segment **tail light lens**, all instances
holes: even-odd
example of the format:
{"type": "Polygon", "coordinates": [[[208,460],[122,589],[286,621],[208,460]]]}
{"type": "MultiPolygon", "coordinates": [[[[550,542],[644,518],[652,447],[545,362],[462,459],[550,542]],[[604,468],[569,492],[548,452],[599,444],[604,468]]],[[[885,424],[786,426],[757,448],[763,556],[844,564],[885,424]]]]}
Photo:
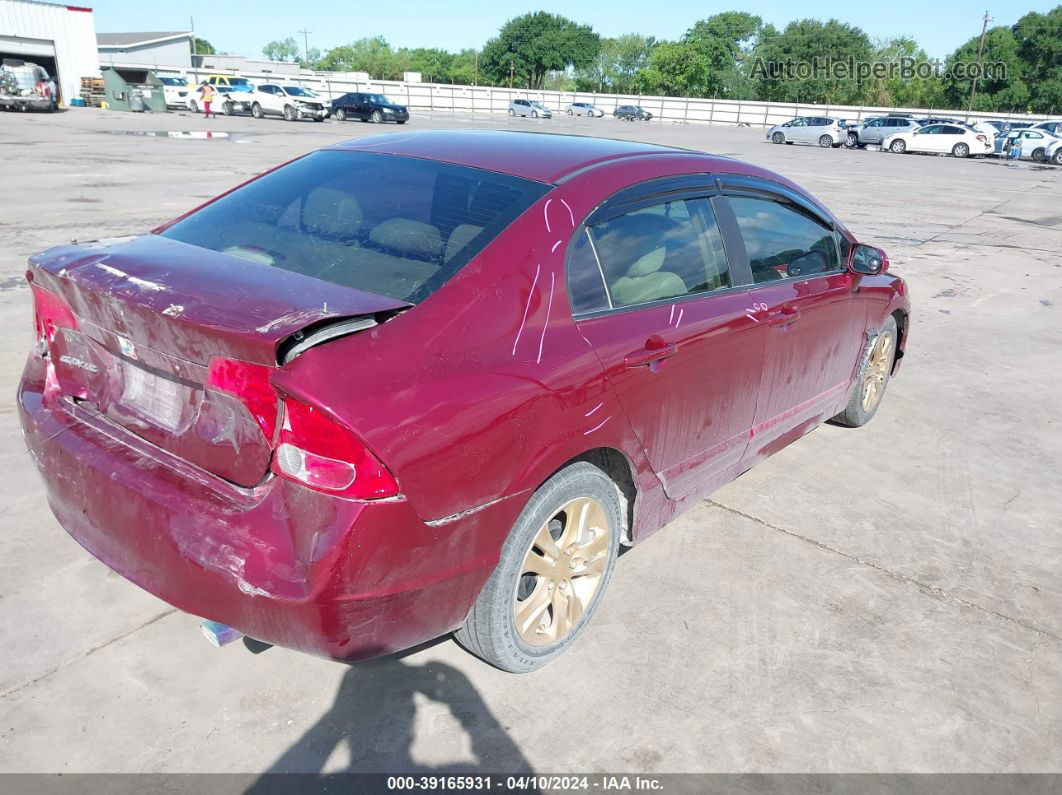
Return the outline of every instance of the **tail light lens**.
{"type": "Polygon", "coordinates": [[[311,488],[340,496],[364,499],[377,499],[396,496],[398,492],[397,482],[386,468],[365,446],[358,437],[321,410],[301,403],[290,398],[284,398],[284,418],[273,466],[277,474],[311,488]]]}
{"type": "Polygon", "coordinates": [[[982,142],[985,143],[987,142],[987,139],[985,135],[981,134],[979,134],[978,136],[977,134],[977,139],[982,142]]]}
{"type": "Polygon", "coordinates": [[[41,353],[46,353],[46,346],[55,340],[58,329],[63,328],[74,330],[80,329],[78,323],[70,308],[60,296],[35,284],[30,284],[34,300],[36,333],[39,343],[42,347],[41,353]]]}
{"type": "Polygon", "coordinates": [[[206,382],[207,387],[234,397],[247,408],[267,439],[271,441],[275,438],[278,416],[279,397],[268,381],[274,368],[231,359],[218,357],[211,360],[208,371],[206,382]]]}

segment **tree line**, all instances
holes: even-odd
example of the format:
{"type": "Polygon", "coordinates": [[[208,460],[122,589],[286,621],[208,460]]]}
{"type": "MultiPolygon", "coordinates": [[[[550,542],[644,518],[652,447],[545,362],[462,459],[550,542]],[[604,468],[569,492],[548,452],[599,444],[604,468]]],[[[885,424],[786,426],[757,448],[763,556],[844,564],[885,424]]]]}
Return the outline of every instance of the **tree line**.
{"type": "Polygon", "coordinates": [[[941,62],[934,62],[910,35],[876,41],[858,27],[835,20],[799,19],[780,30],[753,14],[739,11],[723,12],[695,22],[678,41],[666,41],[636,33],[601,38],[591,27],[548,12],[528,13],[510,20],[480,49],[466,49],[456,53],[437,48],[392,48],[382,36],[366,38],[322,52],[312,49],[302,54],[294,37],[267,44],[262,53],[271,60],[292,61],[314,70],[367,72],[374,79],[401,79],[403,72],[420,72],[426,82],[491,85],[606,93],[679,96],[805,103],[934,108],[966,108],[974,78],[968,66],[982,62],[992,69],[977,77],[974,110],[992,112],[1062,113],[1062,7],[1026,14],[1014,25],[988,28],[979,59],[980,36],[973,37],[941,62]],[[898,68],[869,70],[840,67],[836,64],[891,64],[898,68]],[[793,69],[801,64],[813,65],[815,69],[793,69]]]}

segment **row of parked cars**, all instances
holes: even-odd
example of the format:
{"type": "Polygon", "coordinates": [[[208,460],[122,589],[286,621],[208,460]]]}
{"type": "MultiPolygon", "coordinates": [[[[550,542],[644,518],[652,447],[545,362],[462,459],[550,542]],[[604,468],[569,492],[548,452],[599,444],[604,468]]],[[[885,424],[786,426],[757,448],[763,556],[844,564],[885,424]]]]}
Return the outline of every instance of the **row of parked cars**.
{"type": "MultiPolygon", "coordinates": [[[[554,111],[540,101],[528,99],[515,99],[510,102],[508,110],[508,115],[536,118],[552,118],[554,111]]],[[[616,118],[629,121],[648,121],[653,117],[650,112],[637,105],[619,105],[613,111],[612,115],[616,118]]],[[[566,107],[567,116],[584,116],[601,118],[606,115],[605,111],[588,102],[572,102],[566,107]]]]}
{"type": "MultiPolygon", "coordinates": [[[[253,83],[246,78],[221,75],[209,75],[205,81],[216,94],[211,108],[226,115],[248,114],[256,118],[276,116],[292,121],[307,119],[320,122],[333,115],[339,121],[354,119],[375,123],[392,122],[403,125],[409,118],[408,108],[393,102],[382,94],[366,92],[351,92],[329,101],[310,89],[301,86],[279,83],[253,83]]],[[[161,76],[168,107],[199,112],[203,104],[202,85],[189,84],[185,77],[161,76]]]]}
{"type": "Polygon", "coordinates": [[[972,124],[948,117],[914,117],[900,113],[857,122],[831,117],[810,116],[798,117],[769,129],[765,138],[776,144],[806,143],[826,147],[862,148],[873,145],[896,154],[916,152],[954,155],[959,158],[993,155],[1025,159],[1062,165],[1062,120],[1050,120],[1037,123],[982,120],[972,124]]]}

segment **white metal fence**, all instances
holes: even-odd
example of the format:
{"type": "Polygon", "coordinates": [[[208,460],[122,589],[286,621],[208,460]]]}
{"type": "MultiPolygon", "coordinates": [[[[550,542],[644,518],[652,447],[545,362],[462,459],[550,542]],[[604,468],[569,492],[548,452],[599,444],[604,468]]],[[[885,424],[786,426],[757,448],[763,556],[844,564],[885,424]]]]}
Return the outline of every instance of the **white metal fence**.
{"type": "Polygon", "coordinates": [[[909,108],[779,103],[769,102],[552,91],[486,86],[474,86],[357,79],[351,74],[304,71],[298,76],[218,70],[200,71],[184,68],[145,65],[145,68],[156,68],[160,74],[180,74],[198,82],[210,74],[238,75],[254,82],[273,82],[302,85],[331,100],[345,93],[356,91],[381,93],[413,110],[426,111],[483,113],[506,113],[511,99],[526,98],[540,101],[555,113],[564,113],[571,102],[590,102],[609,115],[618,105],[635,104],[650,112],[657,123],[700,123],[739,126],[769,127],[797,116],[812,115],[832,116],[848,120],[861,120],[867,117],[897,112],[960,118],[972,123],[982,119],[999,119],[1036,122],[1049,117],[1024,114],[975,113],[943,108],[909,108]]]}

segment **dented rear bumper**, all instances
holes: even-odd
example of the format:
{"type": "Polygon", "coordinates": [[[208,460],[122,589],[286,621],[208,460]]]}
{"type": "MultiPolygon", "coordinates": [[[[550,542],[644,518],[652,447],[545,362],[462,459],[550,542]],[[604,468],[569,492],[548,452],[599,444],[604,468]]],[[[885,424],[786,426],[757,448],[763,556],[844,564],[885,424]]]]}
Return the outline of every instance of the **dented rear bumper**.
{"type": "Polygon", "coordinates": [[[512,522],[510,500],[446,524],[422,522],[405,499],[369,502],[340,499],[273,478],[255,489],[242,489],[187,464],[78,404],[46,389],[46,362],[32,355],[19,388],[19,410],[29,451],[44,480],[49,504],[60,523],[82,546],[116,572],[181,610],[227,624],[261,641],[338,659],[358,659],[396,651],[441,635],[459,626],[497,560],[498,548],[484,541],[483,525],[512,522]]]}

